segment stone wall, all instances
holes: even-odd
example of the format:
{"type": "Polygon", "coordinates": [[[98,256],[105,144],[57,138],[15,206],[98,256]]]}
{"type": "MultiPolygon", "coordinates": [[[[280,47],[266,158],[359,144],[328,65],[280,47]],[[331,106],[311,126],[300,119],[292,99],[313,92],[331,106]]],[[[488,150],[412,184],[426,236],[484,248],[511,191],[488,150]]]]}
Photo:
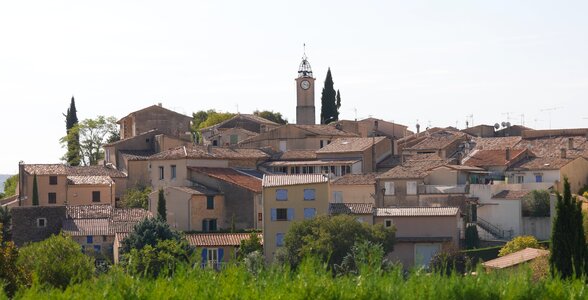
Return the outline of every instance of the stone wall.
{"type": "Polygon", "coordinates": [[[63,222],[66,217],[66,206],[35,206],[33,207],[16,207],[11,210],[12,218],[12,233],[14,243],[19,247],[31,242],[36,242],[44,240],[52,235],[57,234],[61,231],[63,222]],[[44,219],[45,226],[40,226],[39,222],[40,219],[44,219]]]}

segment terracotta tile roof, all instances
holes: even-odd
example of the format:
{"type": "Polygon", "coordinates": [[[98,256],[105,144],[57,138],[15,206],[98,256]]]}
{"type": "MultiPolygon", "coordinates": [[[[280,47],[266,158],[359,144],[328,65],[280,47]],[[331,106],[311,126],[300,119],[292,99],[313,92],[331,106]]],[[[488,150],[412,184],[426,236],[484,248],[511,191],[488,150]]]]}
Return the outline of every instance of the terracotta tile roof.
{"type": "Polygon", "coordinates": [[[375,208],[375,216],[380,217],[396,217],[431,216],[456,216],[459,212],[459,207],[404,207],[402,208],[375,208]]]}
{"type": "Polygon", "coordinates": [[[524,159],[512,165],[509,169],[516,170],[558,170],[569,163],[576,159],[574,158],[547,157],[536,157],[524,159]]]}
{"type": "Polygon", "coordinates": [[[104,145],[103,147],[106,147],[113,146],[129,142],[130,141],[143,139],[147,136],[150,136],[162,133],[157,129],[151,129],[151,130],[138,134],[134,136],[109,143],[104,145]]]}
{"type": "Polygon", "coordinates": [[[115,182],[110,177],[106,176],[67,176],[67,183],[70,185],[109,185],[115,182]]]}
{"type": "Polygon", "coordinates": [[[378,179],[398,179],[423,178],[430,174],[432,169],[446,164],[445,160],[410,160],[412,161],[407,161],[401,165],[399,165],[386,172],[375,177],[378,179]]]}
{"type": "Polygon", "coordinates": [[[67,175],[82,176],[108,176],[112,178],[124,178],[128,176],[125,173],[111,167],[101,166],[69,166],[67,175]]]}
{"type": "Polygon", "coordinates": [[[463,165],[472,166],[482,167],[497,166],[507,166],[519,160],[520,156],[526,153],[526,149],[510,149],[510,160],[506,161],[506,150],[476,150],[469,156],[464,159],[463,165]]]}
{"type": "Polygon", "coordinates": [[[329,215],[346,214],[373,214],[373,204],[369,203],[329,203],[329,215]]]}
{"type": "Polygon", "coordinates": [[[534,153],[537,157],[559,157],[562,148],[566,149],[566,156],[572,158],[580,156],[588,157],[588,140],[586,136],[559,136],[529,139],[523,139],[514,147],[517,149],[528,149],[534,153]],[[572,149],[569,148],[569,139],[572,138],[572,149]]]}
{"type": "Polygon", "coordinates": [[[413,161],[430,160],[444,160],[436,153],[421,153],[419,154],[409,155],[405,156],[405,160],[408,161],[413,161]]]}
{"type": "Polygon", "coordinates": [[[433,168],[432,170],[440,168],[447,168],[458,171],[484,171],[484,169],[477,167],[474,166],[460,165],[446,164],[441,166],[433,168]]]}
{"type": "MultiPolygon", "coordinates": [[[[260,124],[271,125],[276,126],[280,126],[280,124],[274,122],[261,117],[257,116],[253,114],[236,114],[236,115],[220,123],[207,127],[200,129],[200,131],[208,131],[217,128],[221,129],[224,125],[233,121],[236,119],[247,119],[253,122],[260,124]]],[[[256,134],[258,133],[253,133],[256,134]]]]}
{"type": "MultiPolygon", "coordinates": [[[[196,186],[184,187],[167,187],[170,188],[174,189],[193,195],[216,195],[220,194],[220,192],[203,186],[197,185],[196,186]]],[[[159,191],[155,191],[152,193],[156,193],[159,191]]]]}
{"type": "Polygon", "coordinates": [[[293,175],[264,175],[262,185],[264,187],[286,186],[293,185],[308,184],[328,182],[328,177],[322,174],[297,174],[293,175]]]}
{"type": "Polygon", "coordinates": [[[198,145],[186,146],[188,147],[183,146],[165,151],[153,155],[148,159],[153,160],[186,159],[264,159],[268,159],[269,155],[258,149],[254,149],[234,148],[234,149],[222,147],[210,147],[210,153],[207,146],[198,145]]]}
{"type": "Polygon", "coordinates": [[[109,223],[109,231],[111,234],[120,233],[129,233],[133,231],[135,226],[139,221],[114,221],[110,220],[109,223]]]}
{"type": "Polygon", "coordinates": [[[346,159],[344,160],[311,160],[289,161],[273,161],[265,163],[265,166],[326,166],[349,165],[361,161],[356,159],[346,159]]]}
{"type": "Polygon", "coordinates": [[[119,123],[124,120],[124,119],[139,113],[150,110],[157,110],[161,111],[165,113],[178,115],[183,117],[187,119],[193,119],[189,116],[187,116],[174,111],[163,107],[163,106],[156,105],[152,105],[136,111],[130,113],[126,116],[117,121],[117,123],[119,123]]]}
{"type": "Polygon", "coordinates": [[[316,155],[316,151],[314,150],[290,150],[282,153],[277,154],[275,159],[278,160],[315,160],[317,156],[316,155]]]}
{"type": "MultiPolygon", "coordinates": [[[[201,234],[186,234],[186,238],[190,245],[197,247],[218,246],[239,246],[241,243],[241,241],[249,239],[252,233],[203,233],[201,234]]],[[[257,235],[263,245],[263,234],[257,232],[257,235]]]]}
{"type": "Polygon", "coordinates": [[[492,199],[499,199],[514,200],[518,200],[524,197],[530,193],[530,191],[528,190],[503,190],[493,196],[492,195],[492,199]]]}
{"type": "Polygon", "coordinates": [[[432,133],[423,140],[418,143],[417,144],[405,149],[416,150],[442,149],[443,149],[456,141],[460,139],[466,139],[467,134],[457,131],[453,131],[444,129],[437,132],[432,133]]]}
{"type": "Polygon", "coordinates": [[[205,174],[210,177],[230,183],[241,187],[249,190],[255,193],[261,193],[262,189],[262,180],[231,168],[211,168],[193,167],[189,167],[190,170],[201,173],[205,174]]]}
{"type": "Polygon", "coordinates": [[[339,138],[332,141],[331,143],[316,151],[316,153],[337,153],[358,152],[362,152],[366,150],[371,148],[374,143],[377,144],[387,139],[386,137],[364,138],[357,137],[355,138],[339,138]]]}
{"type": "Polygon", "coordinates": [[[140,208],[117,208],[112,211],[111,219],[115,222],[135,222],[140,221],[144,219],[153,217],[153,215],[150,211],[140,208]]]}
{"type": "Polygon", "coordinates": [[[483,263],[481,264],[485,267],[495,269],[501,269],[511,267],[519,264],[524,263],[539,257],[544,256],[548,256],[550,252],[547,250],[531,248],[526,248],[526,249],[509,254],[483,263]]]}
{"type": "Polygon", "coordinates": [[[471,140],[475,143],[475,149],[484,150],[503,150],[507,148],[514,148],[521,140],[521,136],[511,136],[509,137],[494,137],[482,138],[476,137],[471,140]]]}
{"type": "Polygon", "coordinates": [[[68,219],[87,219],[106,218],[110,218],[114,209],[111,205],[103,204],[98,205],[84,205],[70,206],[66,206],[66,213],[68,219]]]}
{"type": "Polygon", "coordinates": [[[258,135],[258,133],[241,128],[219,128],[217,133],[216,133],[212,135],[208,138],[209,140],[215,137],[221,136],[224,135],[240,133],[247,135],[247,137],[245,138],[258,135]]]}
{"type": "Polygon", "coordinates": [[[68,167],[63,164],[24,164],[24,171],[31,175],[35,174],[40,175],[68,175],[68,167]]]}
{"type": "Polygon", "coordinates": [[[334,126],[328,125],[297,125],[293,124],[289,126],[294,126],[315,135],[328,136],[347,136],[351,137],[353,136],[357,136],[356,134],[347,132],[336,128],[334,126]]]}
{"type": "Polygon", "coordinates": [[[153,151],[133,150],[120,150],[119,153],[125,158],[130,161],[137,161],[146,160],[151,156],[155,154],[155,152],[153,151]]]}
{"type": "Polygon", "coordinates": [[[63,223],[63,232],[69,235],[74,236],[85,236],[108,235],[112,235],[109,226],[109,219],[66,219],[63,223]]]}
{"type": "Polygon", "coordinates": [[[401,164],[402,160],[400,155],[392,155],[390,156],[389,156],[385,159],[377,164],[378,169],[382,168],[387,169],[392,168],[401,164]]]}
{"type": "Polygon", "coordinates": [[[332,181],[332,184],[337,185],[374,185],[376,182],[376,176],[380,174],[374,172],[373,173],[361,174],[347,174],[332,181]]]}

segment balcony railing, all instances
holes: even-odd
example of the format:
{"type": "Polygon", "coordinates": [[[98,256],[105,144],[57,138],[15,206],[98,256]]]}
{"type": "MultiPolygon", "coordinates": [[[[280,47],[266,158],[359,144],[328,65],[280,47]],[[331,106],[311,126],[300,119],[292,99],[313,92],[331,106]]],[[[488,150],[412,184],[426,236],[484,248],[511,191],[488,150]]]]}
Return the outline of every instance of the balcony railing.
{"type": "Polygon", "coordinates": [[[419,185],[418,188],[418,193],[421,194],[460,194],[468,193],[468,186],[466,185],[419,185]]]}

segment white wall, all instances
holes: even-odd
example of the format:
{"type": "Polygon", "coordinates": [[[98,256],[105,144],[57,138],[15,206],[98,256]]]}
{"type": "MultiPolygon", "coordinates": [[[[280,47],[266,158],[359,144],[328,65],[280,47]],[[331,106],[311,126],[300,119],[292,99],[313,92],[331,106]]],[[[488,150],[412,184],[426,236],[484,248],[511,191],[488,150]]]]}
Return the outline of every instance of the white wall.
{"type": "Polygon", "coordinates": [[[536,179],[535,175],[540,173],[543,177],[543,183],[549,183],[553,184],[555,182],[560,180],[560,174],[559,170],[543,170],[539,171],[534,171],[512,172],[506,172],[506,175],[509,176],[509,182],[516,183],[516,176],[524,175],[524,183],[535,183],[536,179]]]}
{"type": "Polygon", "coordinates": [[[515,200],[493,199],[485,202],[488,204],[478,207],[477,216],[506,231],[512,230],[513,236],[521,235],[522,231],[522,221],[521,200],[515,200]]]}

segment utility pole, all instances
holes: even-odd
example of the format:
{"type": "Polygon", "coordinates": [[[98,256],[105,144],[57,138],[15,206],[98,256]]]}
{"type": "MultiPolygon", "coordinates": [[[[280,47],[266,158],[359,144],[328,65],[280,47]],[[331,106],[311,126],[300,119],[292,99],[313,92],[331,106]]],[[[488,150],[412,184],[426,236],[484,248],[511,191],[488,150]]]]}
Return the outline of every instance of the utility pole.
{"type": "Polygon", "coordinates": [[[553,111],[563,108],[561,107],[553,107],[549,108],[542,109],[539,111],[543,112],[547,111],[548,112],[549,122],[549,129],[551,129],[551,116],[553,111]]]}

